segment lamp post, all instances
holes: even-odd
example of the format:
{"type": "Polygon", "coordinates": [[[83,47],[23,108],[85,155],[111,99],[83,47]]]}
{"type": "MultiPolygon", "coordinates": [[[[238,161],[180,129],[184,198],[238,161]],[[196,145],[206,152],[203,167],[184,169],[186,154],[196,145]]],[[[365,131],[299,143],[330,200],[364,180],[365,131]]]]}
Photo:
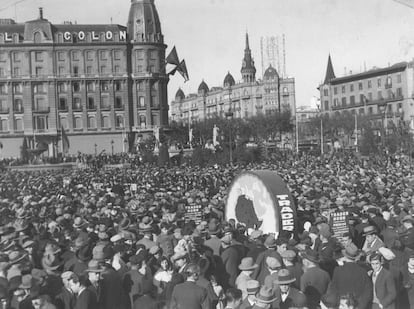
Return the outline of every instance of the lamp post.
{"type": "Polygon", "coordinates": [[[97,156],[97,145],[95,142],[94,146],[95,156],[97,156]]]}
{"type": "Polygon", "coordinates": [[[382,148],[384,151],[385,143],[385,122],[384,124],[386,110],[387,106],[387,102],[385,101],[381,101],[383,102],[378,103],[378,110],[380,111],[381,115],[382,124],[381,131],[381,142],[382,148]]]}
{"type": "Polygon", "coordinates": [[[114,155],[114,140],[111,140],[111,145],[112,155],[114,155]]]}
{"type": "Polygon", "coordinates": [[[317,104],[317,108],[319,112],[320,116],[320,138],[321,146],[320,152],[321,150],[321,157],[324,153],[324,144],[323,127],[323,120],[321,110],[321,108],[319,104],[317,104]]]}
{"type": "Polygon", "coordinates": [[[225,113],[225,117],[229,120],[229,158],[230,164],[231,166],[233,162],[232,153],[232,125],[231,121],[233,117],[233,113],[230,107],[229,107],[228,111],[225,113]]]}

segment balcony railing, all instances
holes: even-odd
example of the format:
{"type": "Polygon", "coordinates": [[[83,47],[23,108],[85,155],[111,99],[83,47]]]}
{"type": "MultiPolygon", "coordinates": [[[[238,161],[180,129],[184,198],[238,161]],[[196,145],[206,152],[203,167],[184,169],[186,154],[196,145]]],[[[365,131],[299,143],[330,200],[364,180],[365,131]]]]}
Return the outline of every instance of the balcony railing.
{"type": "Polygon", "coordinates": [[[22,107],[20,108],[14,108],[13,111],[15,114],[20,114],[24,113],[24,109],[22,107]]]}
{"type": "Polygon", "coordinates": [[[96,109],[96,106],[92,105],[90,106],[88,106],[87,109],[89,111],[96,111],[97,107],[96,109]]]}
{"type": "Polygon", "coordinates": [[[111,109],[111,107],[109,106],[101,106],[101,110],[106,111],[110,111],[111,109]]]}
{"type": "Polygon", "coordinates": [[[50,111],[50,107],[35,106],[33,109],[33,112],[38,113],[49,113],[50,111]]]}
{"type": "Polygon", "coordinates": [[[77,112],[82,111],[82,106],[73,106],[72,109],[73,111],[77,112]]]}
{"type": "Polygon", "coordinates": [[[8,114],[10,109],[5,107],[0,107],[0,114],[8,114]]]}
{"type": "Polygon", "coordinates": [[[114,109],[115,107],[115,110],[124,110],[124,105],[115,105],[114,109]]]}
{"type": "Polygon", "coordinates": [[[67,112],[68,111],[68,107],[66,106],[59,106],[58,110],[60,111],[58,112],[67,112]]]}
{"type": "Polygon", "coordinates": [[[385,98],[374,100],[367,100],[366,102],[362,102],[360,101],[353,104],[340,105],[332,107],[332,110],[338,110],[351,108],[360,107],[367,105],[367,106],[372,105],[376,105],[380,103],[388,103],[403,100],[404,98],[404,96],[402,95],[400,96],[396,96],[392,98],[385,98]]]}

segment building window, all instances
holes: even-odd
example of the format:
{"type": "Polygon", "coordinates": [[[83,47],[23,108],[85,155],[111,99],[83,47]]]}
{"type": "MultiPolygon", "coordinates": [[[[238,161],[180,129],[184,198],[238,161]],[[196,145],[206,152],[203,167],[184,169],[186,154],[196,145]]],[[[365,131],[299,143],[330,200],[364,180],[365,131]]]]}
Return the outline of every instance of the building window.
{"type": "Polygon", "coordinates": [[[151,98],[151,106],[154,108],[159,108],[159,101],[158,103],[157,97],[156,95],[152,95],[151,98]]]}
{"type": "Polygon", "coordinates": [[[6,75],[5,72],[4,68],[1,68],[0,66],[0,77],[4,77],[6,75]]]}
{"type": "Polygon", "coordinates": [[[144,89],[144,83],[142,82],[138,82],[137,86],[137,90],[139,91],[143,91],[144,89]]]}
{"type": "Polygon", "coordinates": [[[392,104],[387,104],[387,108],[389,113],[392,113],[393,109],[392,104]]]}
{"type": "Polygon", "coordinates": [[[43,68],[41,67],[36,67],[35,70],[35,75],[38,77],[43,75],[43,68]]]}
{"type": "Polygon", "coordinates": [[[21,76],[21,71],[19,67],[14,67],[13,70],[13,74],[16,78],[17,77],[21,76]]]}
{"type": "Polygon", "coordinates": [[[80,83],[78,82],[74,82],[73,85],[73,92],[80,92],[80,83]]]}
{"type": "Polygon", "coordinates": [[[65,52],[58,52],[58,61],[64,61],[65,59],[65,52]]]}
{"type": "Polygon", "coordinates": [[[89,82],[88,81],[86,85],[87,87],[87,91],[90,92],[94,92],[95,90],[95,83],[90,81],[89,82]]]}
{"type": "Polygon", "coordinates": [[[334,95],[337,95],[338,91],[337,87],[334,87],[334,95]]]}
{"type": "Polygon", "coordinates": [[[346,97],[343,97],[342,100],[342,106],[346,106],[346,97]]]}
{"type": "Polygon", "coordinates": [[[401,83],[402,81],[401,74],[398,74],[396,78],[397,82],[397,83],[401,83]]]}
{"type": "Polygon", "coordinates": [[[378,88],[381,88],[381,84],[382,84],[381,78],[378,78],[377,80],[377,84],[378,88]]]}
{"type": "Polygon", "coordinates": [[[139,118],[140,127],[143,128],[147,127],[146,126],[146,116],[144,115],[140,115],[139,118]]]}
{"type": "Polygon", "coordinates": [[[36,83],[33,87],[33,90],[34,94],[39,94],[46,93],[46,89],[45,84],[41,83],[37,84],[36,83]]]}
{"type": "Polygon", "coordinates": [[[338,106],[338,100],[339,102],[338,98],[334,98],[333,104],[335,108],[336,107],[338,106]]]}
{"type": "Polygon", "coordinates": [[[155,72],[155,66],[154,65],[150,65],[148,68],[148,72],[150,73],[155,72]]]}
{"type": "Polygon", "coordinates": [[[120,66],[119,65],[115,65],[114,68],[114,73],[119,74],[121,70],[120,71],[120,66]]]}
{"type": "Polygon", "coordinates": [[[63,97],[62,97],[60,98],[59,99],[59,110],[63,111],[67,111],[67,99],[63,97]]]}
{"type": "Polygon", "coordinates": [[[368,89],[372,88],[372,82],[373,81],[369,80],[367,82],[367,87],[368,89]]]}
{"type": "Polygon", "coordinates": [[[353,105],[355,104],[355,96],[350,96],[350,104],[353,105]]]}
{"type": "Polygon", "coordinates": [[[0,84],[0,94],[5,95],[3,94],[7,94],[7,85],[5,84],[0,84]]]}
{"type": "Polygon", "coordinates": [[[373,114],[373,108],[371,107],[368,108],[368,113],[371,114],[373,114]]]}
{"type": "Polygon", "coordinates": [[[63,93],[65,93],[67,91],[67,87],[65,83],[58,83],[58,92],[63,93]]]}
{"type": "Polygon", "coordinates": [[[116,128],[123,128],[124,126],[124,119],[122,115],[117,115],[116,118],[116,128]]]}
{"type": "Polygon", "coordinates": [[[364,94],[360,94],[359,104],[360,103],[361,104],[365,103],[365,95],[364,94]]]}
{"type": "Polygon", "coordinates": [[[140,108],[144,108],[145,106],[145,98],[144,96],[140,96],[139,98],[139,102],[138,104],[140,108]]]}
{"type": "Polygon", "coordinates": [[[152,50],[150,53],[151,59],[156,60],[158,55],[158,52],[156,50],[152,50]]]}
{"type": "Polygon", "coordinates": [[[123,108],[122,99],[121,97],[116,97],[115,100],[115,108],[117,109],[121,109],[123,108]]]}
{"type": "Polygon", "coordinates": [[[0,128],[1,132],[7,132],[9,131],[8,124],[8,120],[6,119],[1,119],[0,122],[0,128]]]}
{"type": "Polygon", "coordinates": [[[67,118],[65,117],[60,117],[59,120],[59,128],[63,128],[63,130],[67,130],[69,128],[67,118]]]}
{"type": "Polygon", "coordinates": [[[382,90],[381,92],[381,90],[377,92],[377,99],[379,100],[383,100],[382,90]]]}
{"type": "Polygon", "coordinates": [[[94,110],[96,109],[95,102],[95,101],[93,97],[88,97],[88,110],[94,110]]]}
{"type": "Polygon", "coordinates": [[[77,66],[73,66],[73,74],[74,76],[78,76],[79,74],[79,67],[77,66]]]}
{"type": "Polygon", "coordinates": [[[23,112],[23,103],[21,99],[15,99],[14,102],[13,108],[14,112],[20,113],[23,112]]]}
{"type": "Polygon", "coordinates": [[[16,94],[22,94],[22,88],[23,90],[22,84],[18,83],[19,84],[13,84],[13,93],[16,94]]]}
{"type": "Polygon", "coordinates": [[[353,92],[354,90],[354,84],[350,84],[350,92],[353,92]]]}
{"type": "Polygon", "coordinates": [[[115,87],[115,91],[121,91],[122,89],[122,85],[121,81],[115,81],[114,83],[115,87]]]}
{"type": "Polygon", "coordinates": [[[82,106],[81,99],[82,98],[77,97],[73,98],[73,110],[78,111],[82,110],[82,106]]]}
{"type": "Polygon", "coordinates": [[[114,59],[117,60],[121,60],[121,51],[117,50],[115,50],[114,53],[114,59]]]}
{"type": "MultiPolygon", "coordinates": [[[[328,96],[328,89],[325,89],[323,90],[324,96],[328,96]]],[[[286,91],[287,93],[287,89],[285,86],[283,89],[284,94],[286,91]]]]}
{"type": "Polygon", "coordinates": [[[138,65],[137,68],[137,72],[143,72],[143,66],[142,65],[138,65]]]}
{"type": "Polygon", "coordinates": [[[110,109],[109,98],[110,97],[104,96],[102,97],[101,98],[101,109],[107,110],[110,109]]]}
{"type": "Polygon", "coordinates": [[[0,52],[0,62],[6,62],[7,58],[7,52],[0,52]]]}
{"type": "Polygon", "coordinates": [[[14,129],[16,132],[20,132],[24,131],[23,124],[23,119],[21,118],[15,118],[14,121],[14,129]]]}
{"type": "Polygon", "coordinates": [[[93,59],[93,52],[91,51],[86,51],[86,57],[87,61],[92,61],[93,59]]]}
{"type": "Polygon", "coordinates": [[[107,52],[105,51],[100,51],[100,60],[107,60],[107,54],[106,56],[107,52]]]}
{"type": "Polygon", "coordinates": [[[392,86],[392,80],[391,76],[387,76],[386,81],[385,88],[391,88],[392,86]]]}
{"type": "Polygon", "coordinates": [[[63,76],[65,73],[65,68],[63,66],[59,66],[58,71],[59,76],[63,76]]]}
{"type": "Polygon", "coordinates": [[[105,81],[101,82],[101,91],[104,92],[108,92],[109,90],[109,82],[105,81]]]}
{"type": "Polygon", "coordinates": [[[87,121],[88,130],[89,129],[96,129],[97,127],[96,122],[96,120],[95,116],[88,116],[87,121]]]}
{"type": "Polygon", "coordinates": [[[44,131],[48,129],[48,117],[46,116],[35,116],[33,120],[34,128],[35,130],[40,131],[44,131]]]}
{"type": "Polygon", "coordinates": [[[74,118],[73,123],[73,127],[75,130],[79,130],[83,128],[82,117],[77,116],[77,117],[74,118]]]}
{"type": "Polygon", "coordinates": [[[13,55],[13,62],[19,62],[21,61],[20,57],[21,59],[20,53],[18,52],[14,52],[13,55]]]}
{"type": "Polygon", "coordinates": [[[142,59],[144,58],[144,54],[143,50],[138,50],[137,49],[136,54],[137,59],[142,59]]]}
{"type": "Polygon", "coordinates": [[[92,73],[92,66],[87,66],[86,69],[86,73],[89,75],[93,74],[92,73]]]}
{"type": "Polygon", "coordinates": [[[329,101],[324,101],[324,110],[329,110],[329,101]]]}
{"type": "Polygon", "coordinates": [[[104,115],[103,117],[102,115],[102,128],[110,128],[110,119],[108,115],[104,115]]]}
{"type": "Polygon", "coordinates": [[[79,52],[77,51],[73,51],[72,54],[72,60],[75,61],[79,61],[79,52]]]}
{"type": "Polygon", "coordinates": [[[372,101],[372,92],[369,92],[368,95],[368,100],[371,101],[372,101]]]}
{"type": "Polygon", "coordinates": [[[35,54],[35,61],[38,62],[42,62],[43,60],[43,53],[40,51],[36,51],[35,54]]]}
{"type": "Polygon", "coordinates": [[[342,93],[344,94],[346,91],[345,86],[342,86],[342,93]]]}
{"type": "Polygon", "coordinates": [[[8,109],[7,102],[7,101],[2,99],[1,101],[0,99],[0,110],[3,111],[7,110],[8,109]]]}
{"type": "Polygon", "coordinates": [[[403,97],[402,88],[400,87],[396,89],[396,96],[399,98],[403,97]]]}
{"type": "Polygon", "coordinates": [[[105,66],[101,66],[100,69],[100,73],[102,74],[106,74],[107,72],[107,67],[105,66]]]}

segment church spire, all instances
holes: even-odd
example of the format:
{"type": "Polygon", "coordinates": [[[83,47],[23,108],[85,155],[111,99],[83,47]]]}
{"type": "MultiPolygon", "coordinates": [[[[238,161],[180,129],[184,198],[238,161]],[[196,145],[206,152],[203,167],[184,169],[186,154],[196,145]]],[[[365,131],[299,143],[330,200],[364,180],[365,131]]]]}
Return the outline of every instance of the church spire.
{"type": "Polygon", "coordinates": [[[254,61],[251,55],[251,51],[249,45],[249,39],[247,31],[246,34],[246,44],[244,52],[244,56],[241,70],[243,81],[247,83],[248,82],[253,82],[255,81],[255,77],[256,69],[254,63],[254,61]]]}
{"type": "Polygon", "coordinates": [[[330,54],[329,53],[327,68],[325,77],[324,84],[328,84],[332,79],[336,78],[333,68],[330,54]]]}

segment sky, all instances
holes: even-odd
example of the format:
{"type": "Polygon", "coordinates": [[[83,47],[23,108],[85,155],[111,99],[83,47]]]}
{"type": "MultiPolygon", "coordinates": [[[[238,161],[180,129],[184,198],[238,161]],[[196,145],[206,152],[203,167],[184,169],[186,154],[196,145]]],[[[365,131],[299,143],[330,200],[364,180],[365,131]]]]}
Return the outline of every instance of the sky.
{"type": "MultiPolygon", "coordinates": [[[[324,78],[328,56],[331,55],[336,76],[364,71],[373,67],[385,67],[401,61],[411,61],[414,57],[414,9],[394,0],[155,0],[168,53],[176,45],[179,57],[185,59],[189,73],[190,79],[186,84],[180,75],[172,76],[169,83],[169,102],[174,99],[176,92],[180,86],[186,95],[196,90],[203,79],[209,86],[221,86],[228,71],[233,75],[236,81],[241,79],[240,71],[244,52],[246,30],[250,39],[250,46],[256,65],[257,72],[256,77],[260,79],[262,75],[260,37],[286,35],[286,72],[289,77],[294,77],[296,84],[296,106],[305,106],[315,102],[314,96],[320,96],[316,88],[324,78]]],[[[19,22],[35,19],[38,15],[38,7],[44,7],[44,17],[57,24],[68,20],[79,24],[112,23],[126,25],[131,0],[0,0],[0,18],[15,18],[19,22]]],[[[397,0],[413,3],[413,0],[397,0]]]]}

